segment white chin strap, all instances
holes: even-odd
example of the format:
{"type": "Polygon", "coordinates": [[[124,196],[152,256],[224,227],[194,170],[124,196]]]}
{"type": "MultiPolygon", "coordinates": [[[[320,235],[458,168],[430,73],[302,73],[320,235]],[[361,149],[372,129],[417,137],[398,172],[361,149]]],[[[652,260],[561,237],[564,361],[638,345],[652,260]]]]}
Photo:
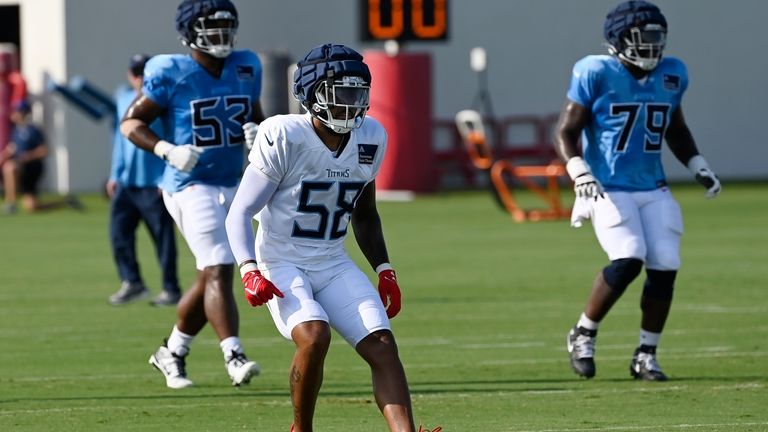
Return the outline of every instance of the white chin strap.
{"type": "Polygon", "coordinates": [[[233,49],[230,45],[216,45],[204,48],[192,44],[192,48],[193,48],[206,53],[214,57],[221,58],[225,58],[230,55],[233,49]]]}
{"type": "Polygon", "coordinates": [[[340,134],[344,134],[349,132],[361,126],[364,120],[364,116],[358,116],[352,119],[346,120],[341,120],[333,119],[329,111],[327,111],[327,115],[331,118],[330,119],[326,119],[320,116],[316,116],[323,124],[334,132],[340,134]]]}
{"type": "Polygon", "coordinates": [[[345,134],[350,132],[353,128],[339,126],[331,124],[325,124],[334,132],[340,134],[345,134]]]}
{"type": "MultiPolygon", "coordinates": [[[[312,115],[322,122],[327,127],[336,133],[343,134],[347,133],[354,129],[361,127],[365,119],[368,109],[358,109],[360,110],[355,117],[351,118],[339,119],[334,118],[330,109],[323,106],[317,103],[314,103],[312,109],[312,115]],[[318,114],[325,112],[325,117],[318,114]]],[[[348,107],[345,111],[355,110],[359,110],[357,109],[348,107]]]]}
{"type": "Polygon", "coordinates": [[[618,56],[621,59],[643,70],[647,71],[651,71],[656,68],[659,62],[659,58],[630,58],[626,56],[622,53],[619,53],[618,56]]]}

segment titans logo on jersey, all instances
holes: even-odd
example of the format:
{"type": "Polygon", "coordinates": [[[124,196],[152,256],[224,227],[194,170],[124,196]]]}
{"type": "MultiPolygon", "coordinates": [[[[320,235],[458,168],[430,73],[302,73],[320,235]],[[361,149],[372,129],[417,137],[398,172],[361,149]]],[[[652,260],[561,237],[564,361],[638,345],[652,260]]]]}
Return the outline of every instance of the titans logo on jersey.
{"type": "Polygon", "coordinates": [[[331,265],[334,257],[346,257],[343,244],[352,212],[365,186],[374,180],[381,167],[386,149],[386,132],[379,122],[369,116],[361,127],[351,131],[347,144],[337,152],[330,151],[315,133],[310,114],[274,116],[261,123],[255,144],[249,156],[250,165],[267,178],[279,185],[270,202],[257,216],[261,223],[257,236],[257,260],[267,264],[282,261],[296,262],[308,268],[331,265]]]}
{"type": "Polygon", "coordinates": [[[191,144],[204,149],[197,166],[188,174],[167,166],[161,187],[171,193],[182,189],[188,185],[198,183],[225,186],[235,186],[240,178],[243,161],[243,151],[244,135],[241,126],[252,118],[252,104],[259,99],[261,90],[261,63],[255,53],[245,50],[234,52],[226,58],[220,78],[213,77],[189,55],[155,55],[146,65],[142,92],[155,103],[166,108],[163,120],[165,131],[173,131],[171,136],[162,137],[178,145],[191,144]]]}
{"type": "Polygon", "coordinates": [[[656,68],[641,80],[635,79],[616,57],[604,55],[586,56],[575,64],[568,94],[569,99],[591,110],[591,121],[582,136],[584,158],[598,180],[606,190],[639,191],[652,190],[666,184],[661,158],[662,141],[672,114],[678,108],[688,84],[687,69],[681,60],[671,57],[664,57],[656,68]]]}

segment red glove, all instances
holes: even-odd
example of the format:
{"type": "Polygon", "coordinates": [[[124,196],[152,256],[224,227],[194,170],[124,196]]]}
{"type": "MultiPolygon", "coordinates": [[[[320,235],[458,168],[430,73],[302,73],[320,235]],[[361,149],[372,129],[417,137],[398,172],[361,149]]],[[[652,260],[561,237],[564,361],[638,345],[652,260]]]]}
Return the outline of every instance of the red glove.
{"type": "Polygon", "coordinates": [[[387,269],[379,272],[378,275],[379,279],[378,288],[381,300],[386,309],[387,315],[390,319],[396,316],[399,312],[401,308],[401,293],[397,281],[395,271],[392,269],[387,269]]]}
{"type": "Polygon", "coordinates": [[[282,298],[284,297],[283,293],[270,281],[263,276],[258,269],[245,272],[242,276],[242,280],[244,287],[245,296],[250,305],[256,307],[264,304],[275,296],[282,298]]]}

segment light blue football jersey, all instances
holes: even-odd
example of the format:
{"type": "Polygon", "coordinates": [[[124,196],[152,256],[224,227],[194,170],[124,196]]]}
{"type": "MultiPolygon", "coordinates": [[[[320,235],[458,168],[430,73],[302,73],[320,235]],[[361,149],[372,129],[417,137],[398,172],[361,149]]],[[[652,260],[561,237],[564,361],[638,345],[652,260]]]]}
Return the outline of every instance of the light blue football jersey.
{"type": "Polygon", "coordinates": [[[193,184],[204,184],[229,187],[237,185],[241,176],[244,158],[242,125],[252,119],[252,104],[259,99],[261,90],[262,67],[258,56],[250,50],[238,50],[227,56],[221,76],[217,78],[211,75],[189,55],[158,55],[151,58],[145,66],[142,91],[150,100],[167,109],[162,116],[163,126],[166,133],[165,140],[177,145],[192,144],[204,150],[192,172],[186,173],[167,165],[160,187],[171,194],[193,184]]]}
{"type": "Polygon", "coordinates": [[[616,57],[605,55],[586,56],[575,64],[567,97],[592,111],[590,121],[582,134],[582,139],[584,158],[594,175],[606,191],[642,191],[653,190],[666,184],[661,158],[662,141],[673,112],[678,108],[688,84],[687,70],[683,62],[673,57],[664,57],[650,74],[642,80],[635,79],[616,57]]]}

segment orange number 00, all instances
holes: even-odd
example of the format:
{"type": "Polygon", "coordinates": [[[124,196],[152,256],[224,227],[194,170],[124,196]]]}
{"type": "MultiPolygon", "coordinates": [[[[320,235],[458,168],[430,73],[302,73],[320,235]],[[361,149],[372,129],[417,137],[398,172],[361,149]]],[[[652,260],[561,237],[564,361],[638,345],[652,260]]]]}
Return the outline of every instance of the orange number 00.
{"type": "MultiPolygon", "coordinates": [[[[391,24],[387,25],[382,24],[381,9],[381,0],[368,0],[369,7],[368,26],[371,35],[377,39],[396,39],[402,35],[404,28],[404,0],[391,0],[391,24]]],[[[411,0],[411,30],[418,39],[433,39],[441,37],[446,31],[446,0],[434,0],[434,24],[429,25],[424,22],[423,0],[411,0]]]]}

